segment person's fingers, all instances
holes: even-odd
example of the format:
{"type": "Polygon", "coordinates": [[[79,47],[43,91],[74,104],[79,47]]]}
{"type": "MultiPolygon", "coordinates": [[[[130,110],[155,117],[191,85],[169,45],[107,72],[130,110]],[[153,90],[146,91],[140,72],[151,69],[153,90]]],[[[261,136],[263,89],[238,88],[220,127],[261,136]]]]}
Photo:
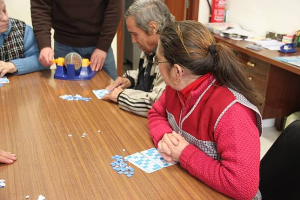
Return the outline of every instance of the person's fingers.
{"type": "Polygon", "coordinates": [[[97,63],[94,55],[92,54],[90,62],[90,66],[92,70],[92,71],[96,71],[96,65],[97,67],[96,63],[97,63]]]}
{"type": "Polygon", "coordinates": [[[95,58],[93,62],[94,68],[95,66],[95,71],[99,71],[100,67],[101,61],[98,57],[98,59],[95,58]]]}
{"type": "Polygon", "coordinates": [[[110,99],[108,94],[104,95],[101,99],[102,100],[109,100],[110,99]]]}
{"type": "Polygon", "coordinates": [[[167,155],[168,154],[162,153],[161,154],[161,155],[165,160],[169,162],[173,162],[173,161],[172,157],[167,155]]]}
{"type": "Polygon", "coordinates": [[[8,69],[4,68],[3,67],[0,75],[2,78],[8,71],[8,69]]]}
{"type": "Polygon", "coordinates": [[[121,87],[124,89],[129,87],[131,84],[130,80],[128,78],[124,78],[120,86],[121,87]]]}
{"type": "Polygon", "coordinates": [[[111,91],[112,90],[116,87],[114,86],[116,85],[112,84],[108,86],[107,85],[106,89],[111,91]]]}
{"type": "Polygon", "coordinates": [[[169,134],[167,135],[170,140],[174,146],[178,146],[179,142],[178,139],[171,134],[169,134]]]}
{"type": "Polygon", "coordinates": [[[166,133],[162,139],[163,142],[167,144],[167,146],[172,146],[173,145],[171,141],[168,136],[168,134],[167,135],[166,133]]]}
{"type": "Polygon", "coordinates": [[[11,153],[12,152],[8,152],[1,150],[0,151],[0,156],[5,156],[5,157],[13,159],[16,158],[16,155],[11,153]]]}
{"type": "Polygon", "coordinates": [[[92,71],[95,71],[95,66],[92,61],[92,59],[90,65],[92,71]]]}
{"type": "Polygon", "coordinates": [[[99,70],[103,70],[102,69],[104,65],[104,59],[101,59],[99,65],[99,70]]]}
{"type": "Polygon", "coordinates": [[[7,157],[3,157],[1,158],[0,156],[0,163],[10,164],[14,162],[14,160],[6,158],[7,157]]]}
{"type": "Polygon", "coordinates": [[[123,80],[123,78],[119,77],[112,83],[114,84],[109,85],[106,89],[110,90],[111,91],[122,84],[123,80]]]}
{"type": "Polygon", "coordinates": [[[97,60],[95,69],[97,70],[95,71],[99,71],[100,65],[100,64],[99,60],[97,60]]]}
{"type": "Polygon", "coordinates": [[[174,138],[175,138],[179,141],[183,139],[183,137],[179,134],[174,131],[172,132],[172,136],[174,136],[174,138]]]}
{"type": "Polygon", "coordinates": [[[161,149],[162,151],[160,152],[167,154],[169,157],[171,155],[171,151],[168,145],[164,142],[162,142],[161,146],[162,148],[161,149]]]}
{"type": "Polygon", "coordinates": [[[39,60],[39,61],[43,66],[48,67],[52,65],[52,58],[50,61],[49,58],[50,57],[46,57],[42,55],[40,55],[39,60]]]}
{"type": "Polygon", "coordinates": [[[158,144],[157,149],[161,154],[164,153],[163,148],[162,150],[162,145],[163,141],[161,139],[158,144]]]}
{"type": "Polygon", "coordinates": [[[15,154],[10,154],[12,153],[6,152],[1,150],[0,153],[0,162],[3,163],[9,164],[15,162],[13,161],[17,160],[17,158],[15,154]]]}
{"type": "Polygon", "coordinates": [[[42,54],[40,54],[39,58],[39,62],[44,66],[46,66],[46,64],[43,58],[42,54]]]}
{"type": "Polygon", "coordinates": [[[54,53],[50,52],[48,55],[47,60],[47,65],[50,66],[52,65],[52,62],[54,58],[54,53]]]}

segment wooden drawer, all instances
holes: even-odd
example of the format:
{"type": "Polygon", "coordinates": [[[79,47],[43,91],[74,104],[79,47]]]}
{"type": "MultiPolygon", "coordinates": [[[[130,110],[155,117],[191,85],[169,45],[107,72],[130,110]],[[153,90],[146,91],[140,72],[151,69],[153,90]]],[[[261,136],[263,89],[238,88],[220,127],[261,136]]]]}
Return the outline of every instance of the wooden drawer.
{"type": "Polygon", "coordinates": [[[270,64],[252,57],[249,57],[248,55],[240,53],[240,59],[241,61],[244,65],[247,71],[266,77],[267,77],[270,68],[270,64]]]}
{"type": "Polygon", "coordinates": [[[258,74],[252,72],[246,71],[246,75],[249,81],[253,82],[254,86],[260,91],[263,96],[265,96],[265,92],[267,83],[267,80],[265,76],[262,76],[258,74]]]}
{"type": "Polygon", "coordinates": [[[245,54],[241,53],[239,55],[240,60],[243,64],[245,71],[249,81],[253,82],[254,86],[259,90],[263,97],[265,97],[267,85],[268,76],[270,68],[270,64],[265,62],[249,56],[245,54]]]}

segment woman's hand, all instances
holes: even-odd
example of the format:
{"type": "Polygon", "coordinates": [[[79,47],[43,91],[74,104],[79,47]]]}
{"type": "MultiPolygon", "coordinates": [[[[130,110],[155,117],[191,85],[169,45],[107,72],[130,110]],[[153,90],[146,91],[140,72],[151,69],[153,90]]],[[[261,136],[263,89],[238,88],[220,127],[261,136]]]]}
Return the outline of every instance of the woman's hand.
{"type": "Polygon", "coordinates": [[[160,141],[159,140],[158,146],[158,150],[164,159],[169,162],[179,161],[180,160],[180,156],[185,147],[189,145],[190,144],[186,141],[184,137],[183,137],[179,134],[173,131],[172,133],[166,133],[160,141]]]}
{"type": "Polygon", "coordinates": [[[169,135],[169,137],[173,137],[175,138],[171,140],[176,140],[178,141],[178,145],[173,145],[169,146],[169,147],[171,151],[171,156],[172,160],[177,161],[181,160],[180,159],[180,155],[181,157],[182,152],[189,144],[185,139],[184,137],[183,137],[179,134],[173,131],[171,135],[169,135]]]}
{"type": "Polygon", "coordinates": [[[17,70],[16,66],[13,63],[9,62],[0,61],[0,77],[3,77],[5,74],[10,73],[15,73],[17,70]]]}

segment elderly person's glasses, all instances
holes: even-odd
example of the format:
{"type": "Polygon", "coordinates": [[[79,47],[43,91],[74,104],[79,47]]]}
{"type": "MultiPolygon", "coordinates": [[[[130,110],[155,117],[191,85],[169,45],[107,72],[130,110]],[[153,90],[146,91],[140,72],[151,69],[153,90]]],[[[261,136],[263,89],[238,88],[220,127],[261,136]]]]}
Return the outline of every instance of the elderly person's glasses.
{"type": "Polygon", "coordinates": [[[159,61],[157,55],[156,57],[155,55],[153,64],[157,65],[161,63],[170,63],[170,62],[166,60],[164,61],[159,61]]]}

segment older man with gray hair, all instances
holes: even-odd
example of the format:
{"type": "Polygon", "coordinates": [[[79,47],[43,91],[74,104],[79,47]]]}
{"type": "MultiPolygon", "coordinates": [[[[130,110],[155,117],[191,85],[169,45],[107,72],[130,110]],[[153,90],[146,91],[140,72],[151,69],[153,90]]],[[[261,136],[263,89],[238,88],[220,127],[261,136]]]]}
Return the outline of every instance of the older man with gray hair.
{"type": "Polygon", "coordinates": [[[162,0],[136,0],[128,9],[125,13],[126,23],[127,28],[131,35],[132,43],[137,43],[142,52],[140,58],[139,65],[137,70],[128,70],[123,77],[118,77],[115,82],[107,87],[111,92],[103,97],[103,99],[110,100],[117,103],[120,108],[146,117],[148,116],[148,110],[151,109],[152,105],[160,96],[166,86],[164,81],[159,71],[158,64],[155,57],[155,53],[158,43],[159,35],[165,26],[174,21],[174,18],[165,4],[162,0]]]}

